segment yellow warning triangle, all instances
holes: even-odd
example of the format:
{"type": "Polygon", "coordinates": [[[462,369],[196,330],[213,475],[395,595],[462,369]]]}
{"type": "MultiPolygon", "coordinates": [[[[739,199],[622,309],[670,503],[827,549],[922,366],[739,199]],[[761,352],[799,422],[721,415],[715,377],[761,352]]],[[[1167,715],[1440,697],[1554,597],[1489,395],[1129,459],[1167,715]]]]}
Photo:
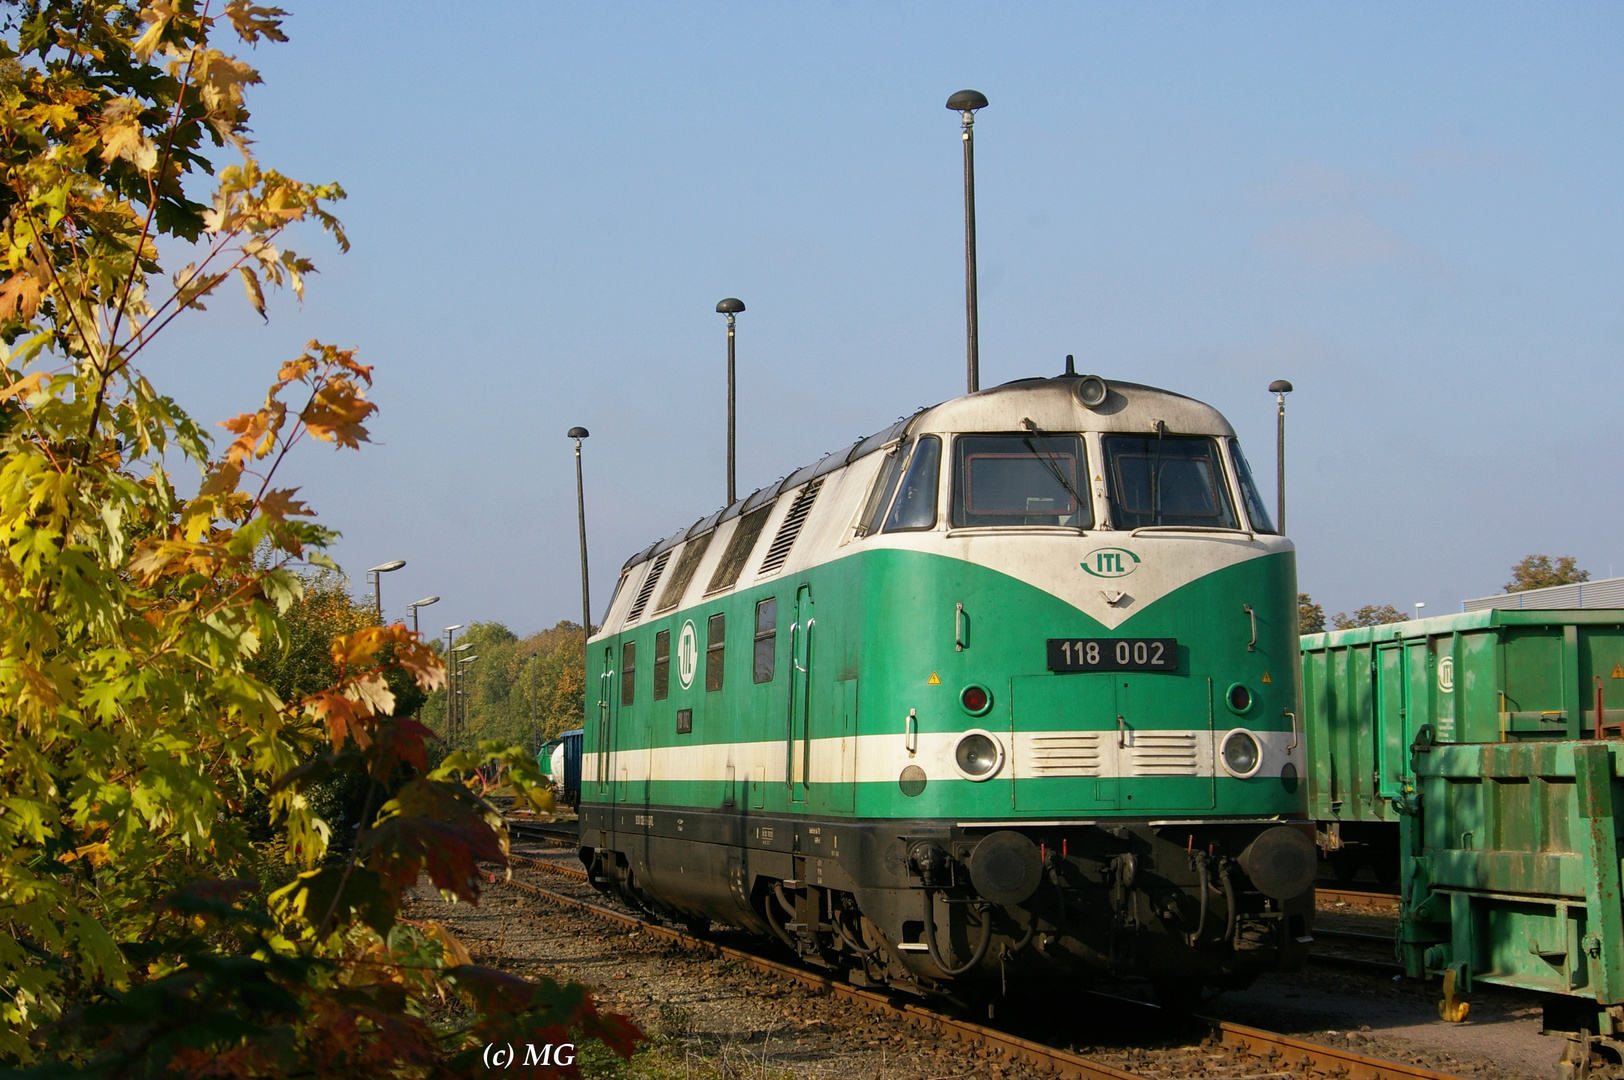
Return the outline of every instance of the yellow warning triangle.
{"type": "Polygon", "coordinates": [[[1265,684],[1269,684],[1272,683],[1272,679],[1269,674],[1270,673],[1265,672],[1262,677],[1261,682],[1265,684]]]}
{"type": "MultiPolygon", "coordinates": [[[[928,680],[928,685],[940,685],[941,681],[938,674],[933,671],[928,680]]],[[[1624,673],[1621,673],[1619,677],[1624,677],[1624,673]]]]}
{"type": "Polygon", "coordinates": [[[1624,679],[1624,664],[1615,664],[1611,674],[1611,678],[1618,679],[1624,679]]]}

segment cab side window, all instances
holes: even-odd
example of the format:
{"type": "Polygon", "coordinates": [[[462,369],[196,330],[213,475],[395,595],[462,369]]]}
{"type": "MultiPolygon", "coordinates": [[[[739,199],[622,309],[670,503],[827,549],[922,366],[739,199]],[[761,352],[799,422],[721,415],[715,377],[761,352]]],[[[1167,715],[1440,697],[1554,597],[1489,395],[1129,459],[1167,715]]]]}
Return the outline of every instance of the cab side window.
{"type": "Polygon", "coordinates": [[[898,531],[927,530],[933,528],[936,523],[941,441],[938,436],[928,435],[918,439],[909,465],[884,526],[885,532],[898,531]]]}
{"type": "Polygon", "coordinates": [[[631,706],[634,702],[635,682],[636,644],[633,640],[629,641],[622,646],[621,683],[621,706],[631,706]]]}
{"type": "Polygon", "coordinates": [[[725,654],[725,614],[718,613],[709,617],[707,624],[707,640],[705,664],[705,685],[708,692],[722,689],[725,654]]]}
{"type": "Polygon", "coordinates": [[[655,638],[653,676],[653,700],[664,700],[668,697],[670,669],[670,630],[657,632],[655,638]]]}
{"type": "Polygon", "coordinates": [[[768,598],[758,602],[756,609],[753,666],[753,681],[758,684],[771,682],[775,675],[776,637],[776,598],[768,598]]]}

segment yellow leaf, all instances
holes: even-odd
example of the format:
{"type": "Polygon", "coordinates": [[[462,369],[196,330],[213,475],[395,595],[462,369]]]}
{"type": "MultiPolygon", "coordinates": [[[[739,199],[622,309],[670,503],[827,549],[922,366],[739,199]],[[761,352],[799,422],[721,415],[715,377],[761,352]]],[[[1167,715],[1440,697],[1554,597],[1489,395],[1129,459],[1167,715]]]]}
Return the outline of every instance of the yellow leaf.
{"type": "Polygon", "coordinates": [[[445,954],[445,960],[448,967],[454,967],[473,964],[471,955],[458,939],[436,922],[430,920],[426,925],[427,935],[440,944],[445,954]]]}
{"type": "Polygon", "coordinates": [[[109,102],[104,106],[99,131],[102,144],[100,156],[109,163],[118,159],[128,160],[142,173],[150,172],[157,165],[158,151],[156,144],[146,136],[140,121],[140,105],[132,99],[120,98],[109,102]]]}
{"type": "Polygon", "coordinates": [[[266,313],[264,295],[257,275],[253,269],[246,266],[237,267],[244,280],[244,285],[249,301],[262,318],[268,320],[266,313]]]}
{"type": "Polygon", "coordinates": [[[280,30],[280,20],[287,12],[279,8],[254,6],[247,0],[232,0],[226,5],[225,12],[239,36],[247,43],[253,44],[262,36],[271,41],[286,41],[288,37],[280,30]]]}
{"type": "Polygon", "coordinates": [[[5,401],[18,394],[31,395],[39,391],[46,382],[46,376],[40,372],[34,372],[0,390],[0,401],[5,401]]]}

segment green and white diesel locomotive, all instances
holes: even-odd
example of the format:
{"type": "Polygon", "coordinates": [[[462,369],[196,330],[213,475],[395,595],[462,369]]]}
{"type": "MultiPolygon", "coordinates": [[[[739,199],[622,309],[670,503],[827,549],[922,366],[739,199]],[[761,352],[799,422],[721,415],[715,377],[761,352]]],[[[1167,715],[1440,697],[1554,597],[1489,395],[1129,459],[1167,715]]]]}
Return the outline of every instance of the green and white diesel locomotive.
{"type": "Polygon", "coordinates": [[[1017,381],[928,408],[658,542],[628,560],[601,629],[589,640],[580,850],[596,887],[655,913],[701,926],[715,921],[775,936],[808,960],[846,970],[851,981],[931,992],[1032,968],[1148,976],[1176,989],[1229,985],[1302,962],[1310,932],[1315,852],[1306,813],[1298,707],[1295,549],[1273,529],[1231,427],[1215,409],[1168,391],[1073,374],[1017,381]]]}

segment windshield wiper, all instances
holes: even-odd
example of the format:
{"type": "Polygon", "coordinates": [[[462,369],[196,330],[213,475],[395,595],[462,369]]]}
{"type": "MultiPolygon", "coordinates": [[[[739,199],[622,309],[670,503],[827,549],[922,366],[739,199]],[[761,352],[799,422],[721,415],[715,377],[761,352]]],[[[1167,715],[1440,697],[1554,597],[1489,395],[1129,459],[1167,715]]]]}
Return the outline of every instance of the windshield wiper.
{"type": "Polygon", "coordinates": [[[1046,435],[1028,418],[1023,418],[1023,423],[1032,434],[1023,436],[1023,441],[1029,450],[1045,464],[1049,471],[1074,500],[1075,513],[1081,514],[1084,504],[1082,498],[1074,486],[1066,477],[1056,461],[1056,455],[1047,449],[1040,451],[1034,443],[1033,436],[1041,439],[1046,435]]]}

